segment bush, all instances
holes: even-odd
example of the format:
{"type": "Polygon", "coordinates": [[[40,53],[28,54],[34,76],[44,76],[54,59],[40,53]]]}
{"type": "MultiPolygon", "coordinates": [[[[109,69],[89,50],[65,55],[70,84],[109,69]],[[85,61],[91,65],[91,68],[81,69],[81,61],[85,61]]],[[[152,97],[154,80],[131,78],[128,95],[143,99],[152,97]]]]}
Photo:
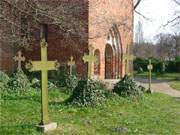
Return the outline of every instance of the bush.
{"type": "Polygon", "coordinates": [[[22,91],[29,90],[31,85],[31,84],[27,77],[24,73],[23,71],[17,71],[17,72],[13,74],[13,75],[8,83],[8,88],[11,90],[18,91],[22,91]]]}
{"type": "MultiPolygon", "coordinates": [[[[33,80],[32,78],[31,87],[36,88],[41,88],[41,81],[39,79],[35,78],[33,80]]],[[[55,88],[56,88],[56,86],[53,82],[49,81],[48,82],[48,89],[55,88]]]]}
{"type": "Polygon", "coordinates": [[[1,71],[0,72],[0,83],[4,85],[5,84],[6,85],[10,79],[8,75],[5,73],[1,71]]]}
{"type": "MultiPolygon", "coordinates": [[[[178,57],[173,60],[163,61],[155,58],[151,58],[153,67],[153,72],[159,73],[168,72],[180,72],[180,58],[178,57]]],[[[147,65],[149,64],[148,59],[142,58],[136,58],[133,63],[134,65],[134,70],[138,71],[138,73],[141,73],[141,71],[149,71],[147,69],[147,65]],[[140,69],[141,67],[141,70],[140,69]]]]}
{"type": "Polygon", "coordinates": [[[133,63],[134,67],[134,71],[135,70],[140,72],[147,71],[148,60],[147,60],[143,58],[136,58],[133,63]]]}
{"type": "Polygon", "coordinates": [[[73,92],[73,91],[78,84],[78,78],[74,75],[69,75],[66,79],[66,86],[68,90],[69,93],[73,92]]]}
{"type": "Polygon", "coordinates": [[[178,72],[179,74],[180,70],[180,58],[177,57],[175,60],[167,61],[166,64],[167,62],[166,67],[166,72],[178,72]]]}
{"type": "Polygon", "coordinates": [[[105,93],[103,89],[102,88],[102,84],[100,82],[94,81],[90,79],[84,79],[86,80],[81,80],[79,81],[77,86],[74,90],[72,94],[68,100],[66,101],[69,103],[74,105],[83,106],[92,106],[99,105],[105,100],[105,96],[104,92],[105,93]]]}
{"type": "Polygon", "coordinates": [[[139,67],[137,71],[139,73],[143,73],[143,68],[139,67]]]}
{"type": "Polygon", "coordinates": [[[142,95],[144,90],[145,90],[145,88],[141,86],[138,86],[136,83],[130,76],[126,75],[125,76],[125,77],[114,86],[113,92],[117,93],[119,96],[126,97],[133,97],[140,96],[142,95]]]}
{"type": "Polygon", "coordinates": [[[50,71],[49,76],[49,78],[54,82],[52,83],[56,84],[61,87],[66,87],[66,81],[68,77],[68,73],[66,69],[67,68],[62,68],[62,66],[59,70],[55,71],[50,71]]]}

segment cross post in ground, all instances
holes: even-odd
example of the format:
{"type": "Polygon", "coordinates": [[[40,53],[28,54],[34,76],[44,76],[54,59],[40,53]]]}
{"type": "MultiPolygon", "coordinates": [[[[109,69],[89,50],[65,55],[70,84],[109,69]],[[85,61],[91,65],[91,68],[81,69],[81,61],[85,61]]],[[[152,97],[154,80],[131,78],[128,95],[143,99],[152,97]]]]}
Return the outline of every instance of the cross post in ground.
{"type": "Polygon", "coordinates": [[[68,61],[68,65],[70,68],[70,75],[72,75],[72,69],[75,64],[75,61],[73,61],[73,56],[71,56],[70,59],[70,61],[68,61]]]}
{"type": "Polygon", "coordinates": [[[26,57],[22,56],[22,53],[20,49],[17,54],[19,55],[13,57],[14,61],[18,63],[17,70],[17,71],[21,71],[22,69],[22,64],[21,66],[22,62],[26,61],[25,60],[25,58],[26,57]]]}
{"type": "Polygon", "coordinates": [[[83,57],[83,60],[85,64],[87,61],[88,65],[88,78],[91,78],[92,70],[92,64],[97,61],[96,55],[95,57],[93,53],[94,48],[91,46],[89,46],[89,55],[85,54],[83,57]]]}
{"type": "Polygon", "coordinates": [[[148,92],[152,93],[153,92],[151,88],[152,75],[151,72],[153,68],[153,65],[151,63],[151,59],[149,59],[149,63],[147,67],[147,68],[149,71],[148,75],[149,73],[149,87],[148,92]]]}
{"type": "Polygon", "coordinates": [[[123,55],[123,59],[127,61],[126,68],[126,74],[130,74],[129,67],[129,61],[133,61],[134,57],[135,59],[134,55],[124,54],[123,55]]]}
{"type": "MultiPolygon", "coordinates": [[[[49,126],[46,127],[48,128],[42,126],[45,126],[51,123],[50,122],[48,114],[48,71],[50,70],[54,70],[58,69],[59,65],[60,64],[56,61],[48,61],[47,58],[47,47],[48,45],[44,38],[41,42],[40,44],[41,48],[41,61],[28,61],[30,62],[26,64],[26,68],[30,71],[41,71],[41,103],[41,121],[40,125],[43,131],[46,132],[46,130],[48,130],[49,126]]],[[[56,128],[56,126],[58,125],[54,124],[57,125],[53,127],[51,128],[56,128]]]]}

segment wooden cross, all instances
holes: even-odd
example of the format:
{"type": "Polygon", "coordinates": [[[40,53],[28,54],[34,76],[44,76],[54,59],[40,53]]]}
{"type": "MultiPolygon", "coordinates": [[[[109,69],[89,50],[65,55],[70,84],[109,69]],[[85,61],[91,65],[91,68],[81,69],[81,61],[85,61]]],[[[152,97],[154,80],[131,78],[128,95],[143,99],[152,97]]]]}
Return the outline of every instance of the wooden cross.
{"type": "Polygon", "coordinates": [[[153,91],[151,89],[151,76],[152,76],[151,72],[153,68],[153,65],[151,64],[151,60],[150,58],[149,63],[147,67],[147,68],[149,71],[149,87],[148,92],[152,93],[153,91]]]}
{"type": "Polygon", "coordinates": [[[72,68],[75,64],[75,61],[73,61],[73,56],[71,56],[70,59],[69,63],[68,61],[68,66],[70,66],[70,75],[72,75],[72,68]]]}
{"type": "Polygon", "coordinates": [[[23,55],[22,57],[22,53],[20,49],[17,54],[19,55],[13,57],[14,61],[17,61],[18,65],[17,69],[18,71],[22,70],[21,63],[25,61],[25,57],[23,55]]]}
{"type": "Polygon", "coordinates": [[[30,62],[26,64],[26,68],[30,70],[28,71],[41,71],[41,88],[42,86],[41,95],[42,114],[41,117],[42,117],[41,120],[42,120],[40,124],[43,125],[49,124],[50,120],[49,122],[48,109],[48,71],[50,70],[54,70],[58,69],[59,65],[60,64],[56,61],[48,61],[47,58],[47,47],[48,45],[46,41],[44,40],[46,39],[42,39],[41,44],[40,42],[41,48],[41,61],[30,61],[30,62]]]}
{"type": "Polygon", "coordinates": [[[89,55],[86,55],[86,53],[83,57],[83,59],[84,63],[88,62],[88,78],[91,78],[92,68],[92,63],[97,61],[97,60],[96,56],[93,55],[93,51],[94,49],[91,45],[89,48],[89,55]]]}
{"type": "Polygon", "coordinates": [[[129,61],[131,61],[135,58],[134,55],[124,54],[123,57],[124,60],[127,60],[126,71],[127,72],[129,73],[130,72],[129,69],[129,61]]]}

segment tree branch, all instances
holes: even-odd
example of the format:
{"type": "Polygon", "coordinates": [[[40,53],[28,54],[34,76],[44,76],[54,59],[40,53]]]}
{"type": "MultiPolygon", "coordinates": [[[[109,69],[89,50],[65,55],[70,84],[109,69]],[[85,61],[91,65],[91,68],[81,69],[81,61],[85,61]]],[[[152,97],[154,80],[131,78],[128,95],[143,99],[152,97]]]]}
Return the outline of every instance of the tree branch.
{"type": "Polygon", "coordinates": [[[135,10],[135,14],[136,13],[141,16],[146,20],[151,22],[153,21],[149,18],[145,16],[139,12],[135,10]]]}
{"type": "Polygon", "coordinates": [[[173,0],[174,2],[180,6],[180,2],[176,0],[173,0]]]}
{"type": "Polygon", "coordinates": [[[136,4],[134,6],[134,10],[138,7],[142,0],[138,0],[136,4]]]}

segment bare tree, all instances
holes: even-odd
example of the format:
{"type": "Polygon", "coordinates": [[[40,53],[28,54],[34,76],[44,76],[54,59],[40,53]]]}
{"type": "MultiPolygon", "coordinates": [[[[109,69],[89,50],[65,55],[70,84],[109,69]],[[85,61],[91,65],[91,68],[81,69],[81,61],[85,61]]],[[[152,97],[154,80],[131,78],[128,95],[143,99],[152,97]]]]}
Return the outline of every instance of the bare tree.
{"type": "Polygon", "coordinates": [[[170,60],[175,58],[176,57],[180,56],[180,35],[164,34],[159,34],[158,36],[157,34],[158,41],[157,48],[158,58],[162,60],[170,60]]]}
{"type": "MultiPolygon", "coordinates": [[[[175,26],[179,25],[180,23],[180,11],[174,11],[174,16],[172,16],[172,19],[168,21],[167,22],[167,23],[163,25],[164,27],[168,25],[175,26]]],[[[180,0],[172,0],[172,2],[174,2],[179,9],[180,7],[180,0]]]]}

